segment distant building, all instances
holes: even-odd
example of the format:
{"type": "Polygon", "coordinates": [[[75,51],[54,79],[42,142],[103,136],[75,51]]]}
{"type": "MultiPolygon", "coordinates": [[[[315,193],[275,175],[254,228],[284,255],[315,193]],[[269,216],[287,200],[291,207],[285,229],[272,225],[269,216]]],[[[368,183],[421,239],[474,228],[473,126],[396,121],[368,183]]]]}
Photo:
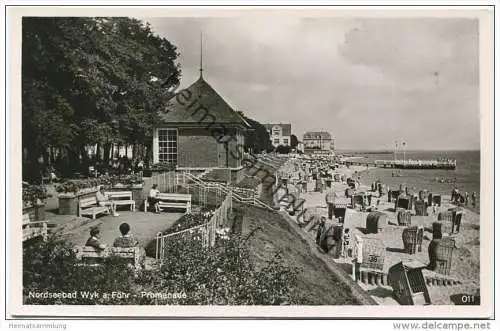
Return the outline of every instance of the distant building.
{"type": "Polygon", "coordinates": [[[273,146],[276,147],[280,145],[287,146],[291,146],[291,124],[283,124],[264,124],[270,136],[271,141],[273,146]]]}
{"type": "Polygon", "coordinates": [[[334,143],[334,139],[332,137],[330,133],[321,131],[317,132],[310,131],[305,133],[303,137],[304,153],[308,154],[319,153],[330,153],[334,152],[335,147],[334,143]]]}

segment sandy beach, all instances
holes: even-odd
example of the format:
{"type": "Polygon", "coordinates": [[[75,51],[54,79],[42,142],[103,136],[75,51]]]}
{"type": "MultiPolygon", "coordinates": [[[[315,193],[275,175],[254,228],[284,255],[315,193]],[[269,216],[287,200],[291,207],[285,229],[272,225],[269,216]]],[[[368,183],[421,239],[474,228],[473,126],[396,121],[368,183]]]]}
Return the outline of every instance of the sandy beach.
{"type": "MultiPolygon", "coordinates": [[[[436,221],[438,212],[446,210],[455,206],[451,204],[449,196],[442,196],[442,205],[436,213],[432,213],[432,208],[428,208],[428,216],[415,216],[414,211],[412,217],[412,225],[424,226],[424,236],[421,251],[411,255],[403,251],[402,234],[404,227],[399,225],[394,210],[394,202],[388,202],[386,193],[380,199],[378,210],[384,212],[387,216],[387,224],[384,230],[376,234],[364,234],[368,212],[355,211],[349,208],[347,210],[344,227],[351,229],[351,239],[356,235],[364,237],[371,237],[380,239],[386,247],[383,270],[386,273],[390,267],[399,262],[417,261],[425,265],[429,264],[428,247],[432,239],[432,223],[436,221]]],[[[479,215],[469,210],[464,210],[464,215],[459,233],[453,235],[456,244],[456,248],[453,254],[451,270],[448,278],[458,281],[461,285],[449,286],[428,286],[432,303],[441,305],[454,304],[459,304],[456,298],[463,294],[477,295],[479,288],[480,269],[479,265],[480,237],[479,239],[480,221],[479,215]]],[[[370,285],[359,283],[380,304],[391,305],[398,304],[392,297],[392,288],[384,285],[370,285]]],[[[306,199],[305,208],[311,208],[316,207],[316,211],[326,216],[328,212],[325,200],[325,193],[319,192],[303,192],[300,197],[306,199]]],[[[354,175],[367,170],[367,167],[360,166],[340,167],[336,172],[357,179],[354,175]]],[[[334,259],[347,273],[351,273],[351,262],[349,258],[334,259]]],[[[339,182],[334,182],[334,189],[338,196],[344,196],[344,192],[347,185],[339,182]]],[[[370,187],[361,183],[358,192],[369,191],[370,187]]],[[[424,274],[431,275],[435,272],[428,270],[424,270],[424,274]]],[[[308,234],[315,237],[315,232],[313,228],[308,234]]]]}

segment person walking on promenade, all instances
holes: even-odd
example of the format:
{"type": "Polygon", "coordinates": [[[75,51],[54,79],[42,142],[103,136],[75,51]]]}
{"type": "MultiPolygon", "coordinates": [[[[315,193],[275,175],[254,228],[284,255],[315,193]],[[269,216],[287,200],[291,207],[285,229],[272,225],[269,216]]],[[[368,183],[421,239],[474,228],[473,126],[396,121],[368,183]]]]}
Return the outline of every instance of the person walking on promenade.
{"type": "Polygon", "coordinates": [[[471,200],[472,204],[472,208],[473,206],[475,209],[476,205],[476,192],[473,192],[471,196],[472,202],[471,200]]]}
{"type": "Polygon", "coordinates": [[[469,195],[468,192],[465,192],[464,201],[465,206],[468,206],[469,199],[469,195]]]}

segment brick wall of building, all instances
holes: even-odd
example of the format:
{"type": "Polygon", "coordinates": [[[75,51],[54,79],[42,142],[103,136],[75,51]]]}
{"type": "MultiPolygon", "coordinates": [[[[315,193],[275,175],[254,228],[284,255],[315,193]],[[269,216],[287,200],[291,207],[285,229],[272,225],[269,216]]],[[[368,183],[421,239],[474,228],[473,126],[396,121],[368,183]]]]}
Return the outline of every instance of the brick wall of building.
{"type": "MultiPolygon", "coordinates": [[[[242,134],[228,133],[237,139],[230,139],[226,147],[224,143],[218,143],[216,139],[212,136],[212,131],[201,128],[197,129],[191,128],[178,128],[177,159],[177,168],[203,168],[222,167],[238,168],[241,164],[242,155],[238,151],[242,152],[241,148],[238,148],[238,144],[243,145],[244,139],[242,134]]],[[[157,133],[155,132],[153,153],[158,154],[158,142],[157,133]]],[[[156,155],[155,161],[156,163],[158,158],[156,155]]]]}
{"type": "Polygon", "coordinates": [[[201,129],[179,129],[178,138],[178,152],[177,157],[178,161],[177,163],[178,167],[191,167],[195,168],[212,167],[219,167],[218,158],[218,145],[215,139],[211,136],[209,131],[201,129]]]}

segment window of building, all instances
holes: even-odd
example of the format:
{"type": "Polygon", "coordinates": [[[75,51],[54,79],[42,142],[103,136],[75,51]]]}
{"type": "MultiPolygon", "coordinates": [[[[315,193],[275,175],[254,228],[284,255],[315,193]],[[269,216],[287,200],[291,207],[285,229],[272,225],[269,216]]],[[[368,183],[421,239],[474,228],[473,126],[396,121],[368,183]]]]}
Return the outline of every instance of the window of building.
{"type": "Polygon", "coordinates": [[[159,153],[159,162],[166,162],[177,163],[177,129],[158,129],[159,153]]]}
{"type": "Polygon", "coordinates": [[[274,144],[279,144],[280,140],[279,142],[279,139],[274,139],[274,144]]]}
{"type": "Polygon", "coordinates": [[[280,136],[281,134],[281,129],[278,127],[276,127],[272,129],[272,135],[276,136],[280,136]]]}
{"type": "Polygon", "coordinates": [[[284,145],[288,145],[289,143],[288,139],[287,138],[283,139],[283,141],[284,145]]]}

